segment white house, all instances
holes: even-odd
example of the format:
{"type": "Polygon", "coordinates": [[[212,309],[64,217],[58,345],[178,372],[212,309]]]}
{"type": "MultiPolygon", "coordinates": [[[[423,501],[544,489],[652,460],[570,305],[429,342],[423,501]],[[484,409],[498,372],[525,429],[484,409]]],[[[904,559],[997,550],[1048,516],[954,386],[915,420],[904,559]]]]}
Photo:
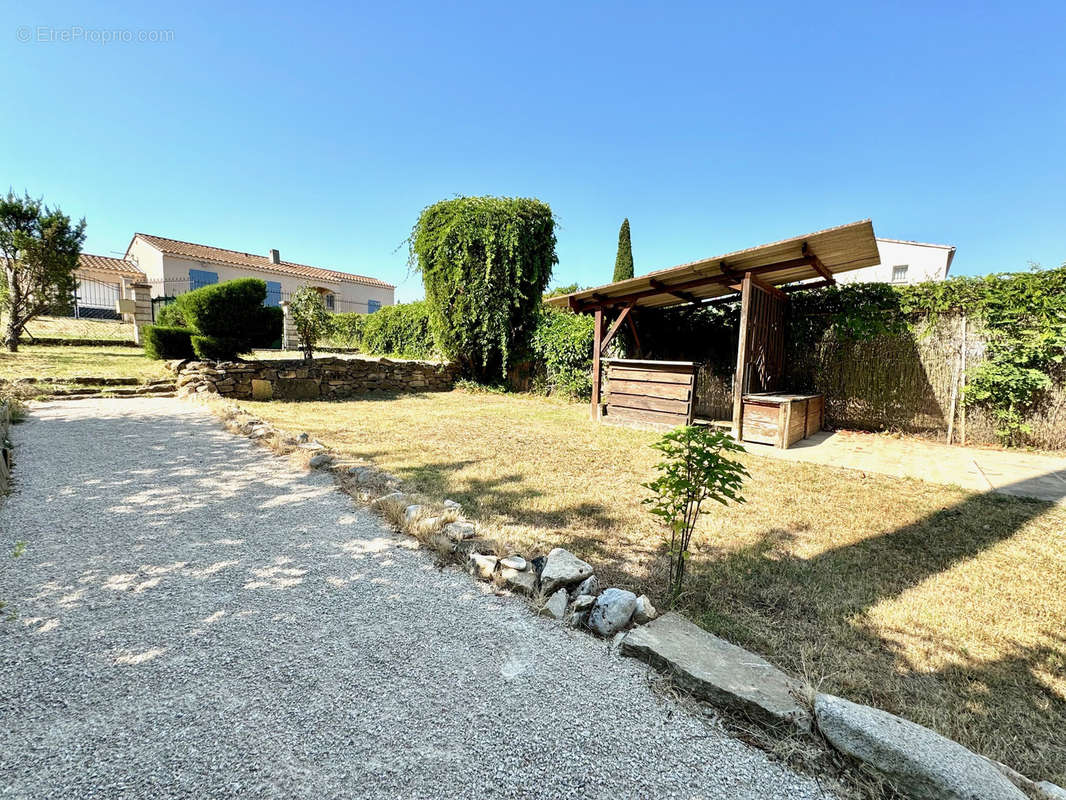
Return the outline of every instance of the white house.
{"type": "Polygon", "coordinates": [[[912,284],[927,281],[940,281],[946,279],[956,250],[954,246],[881,238],[876,238],[881,262],[877,265],[840,273],[835,276],[839,283],[852,283],[869,282],[901,284],[912,284]]]}
{"type": "Polygon", "coordinates": [[[172,297],[203,286],[243,277],[259,278],[267,282],[267,305],[278,305],[302,286],[311,286],[321,292],[326,310],[338,312],[374,312],[383,306],[394,305],[394,286],[375,278],[283,261],[278,250],[270,250],[266,256],[196,244],[136,232],[127,248],[125,259],[145,275],[146,281],[152,285],[152,297],[172,297]]]}

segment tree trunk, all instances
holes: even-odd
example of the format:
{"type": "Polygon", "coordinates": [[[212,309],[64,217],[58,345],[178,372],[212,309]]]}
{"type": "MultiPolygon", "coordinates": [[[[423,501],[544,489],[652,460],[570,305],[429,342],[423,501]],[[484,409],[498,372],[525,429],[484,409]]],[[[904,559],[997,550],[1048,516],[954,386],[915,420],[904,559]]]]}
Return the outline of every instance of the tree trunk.
{"type": "Polygon", "coordinates": [[[16,277],[11,269],[7,269],[7,280],[9,291],[7,307],[5,315],[4,338],[4,347],[10,352],[18,352],[18,342],[21,330],[16,311],[20,306],[21,297],[16,277]]]}

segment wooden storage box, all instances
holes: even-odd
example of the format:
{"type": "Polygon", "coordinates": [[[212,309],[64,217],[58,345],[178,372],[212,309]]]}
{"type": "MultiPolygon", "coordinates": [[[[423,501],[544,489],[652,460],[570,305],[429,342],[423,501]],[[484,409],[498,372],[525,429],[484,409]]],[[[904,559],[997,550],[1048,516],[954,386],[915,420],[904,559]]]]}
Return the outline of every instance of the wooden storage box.
{"type": "Polygon", "coordinates": [[[696,368],[694,362],[677,362],[625,359],[611,359],[606,362],[608,381],[604,421],[634,424],[661,429],[667,429],[692,423],[693,414],[693,399],[696,368]]]}
{"type": "Polygon", "coordinates": [[[786,448],[822,429],[824,404],[822,395],[805,395],[767,393],[743,395],[739,438],[743,441],[770,444],[782,448],[786,448]]]}

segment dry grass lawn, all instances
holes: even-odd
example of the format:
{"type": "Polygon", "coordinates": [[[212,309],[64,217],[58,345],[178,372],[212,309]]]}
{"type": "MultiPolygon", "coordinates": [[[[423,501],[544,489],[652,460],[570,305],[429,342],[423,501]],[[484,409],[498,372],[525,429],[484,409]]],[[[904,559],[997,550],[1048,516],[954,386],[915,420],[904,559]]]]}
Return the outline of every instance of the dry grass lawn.
{"type": "Polygon", "coordinates": [[[76,319],[72,317],[60,317],[42,316],[31,321],[26,327],[25,336],[44,338],[83,339],[127,341],[134,341],[134,332],[132,323],[124,323],[116,320],[86,319],[76,319]]]}
{"type": "MultiPolygon", "coordinates": [[[[742,457],[751,472],[746,504],[712,510],[698,535],[682,609],[706,628],[757,651],[829,691],[902,714],[1039,779],[1066,783],[1066,510],[1042,502],[973,493],[952,487],[746,455],[742,457]]],[[[335,449],[364,458],[405,479],[410,489],[440,499],[459,499],[468,515],[492,526],[519,551],[530,555],[563,545],[592,562],[607,582],[658,597],[665,581],[660,532],[639,503],[656,462],[651,433],[597,425],[587,419],[587,407],[526,396],[479,395],[458,392],[309,403],[241,403],[242,408],[285,429],[308,432],[335,449]]]]}
{"type": "Polygon", "coordinates": [[[11,353],[0,349],[0,380],[12,381],[22,377],[53,378],[68,378],[78,376],[107,377],[136,377],[144,381],[158,379],[170,376],[162,361],[148,360],[141,349],[125,346],[53,346],[20,344],[18,353],[11,353]]]}

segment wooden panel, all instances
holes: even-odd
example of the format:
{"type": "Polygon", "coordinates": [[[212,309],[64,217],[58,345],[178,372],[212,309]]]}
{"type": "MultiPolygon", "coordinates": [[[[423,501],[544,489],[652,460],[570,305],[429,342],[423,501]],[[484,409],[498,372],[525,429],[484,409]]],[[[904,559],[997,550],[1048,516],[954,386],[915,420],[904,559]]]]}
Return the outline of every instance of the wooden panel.
{"type": "Polygon", "coordinates": [[[651,410],[688,415],[690,403],[686,400],[666,399],[639,395],[621,394],[611,391],[607,397],[607,403],[612,408],[627,408],[651,410]]]}
{"type": "Polygon", "coordinates": [[[686,416],[684,415],[647,410],[614,407],[610,406],[607,417],[620,420],[671,426],[679,426],[686,424],[686,416]]]}
{"type": "Polygon", "coordinates": [[[688,385],[667,384],[619,380],[615,379],[609,382],[609,391],[620,394],[639,395],[668,399],[689,400],[691,391],[688,385]]]}
{"type": "Polygon", "coordinates": [[[651,370],[627,368],[610,365],[608,371],[608,377],[614,379],[659,382],[657,383],[687,384],[691,382],[692,370],[681,372],[676,369],[670,370],[651,370]]]}
{"type": "Polygon", "coordinates": [[[820,395],[809,400],[805,435],[809,436],[821,430],[823,426],[824,398],[820,395]]]}
{"type": "Polygon", "coordinates": [[[787,431],[787,435],[784,446],[787,447],[798,441],[803,440],[806,436],[807,415],[809,400],[799,400],[789,404],[791,411],[787,431]]]}

